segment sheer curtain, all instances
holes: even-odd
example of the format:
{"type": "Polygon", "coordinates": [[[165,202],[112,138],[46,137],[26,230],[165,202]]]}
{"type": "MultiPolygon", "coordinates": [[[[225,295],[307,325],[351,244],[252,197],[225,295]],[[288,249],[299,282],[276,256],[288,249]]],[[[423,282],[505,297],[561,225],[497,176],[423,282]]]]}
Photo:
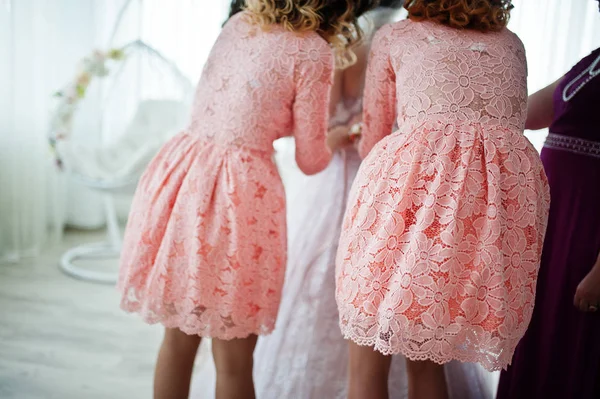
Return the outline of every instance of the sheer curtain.
{"type": "MultiPolygon", "coordinates": [[[[47,142],[47,131],[54,102],[52,95],[74,76],[78,62],[96,48],[103,49],[108,45],[119,12],[126,2],[130,4],[113,44],[118,45],[140,38],[156,47],[180,66],[192,81],[196,80],[226,13],[228,1],[185,0],[40,0],[0,0],[0,148],[0,262],[18,260],[23,257],[36,255],[50,239],[59,238],[65,223],[86,227],[99,227],[104,222],[99,197],[58,173],[52,162],[47,142]]],[[[92,145],[100,140],[100,123],[99,119],[100,93],[89,93],[76,117],[74,137],[92,145]]],[[[140,90],[134,83],[126,90],[140,90]]]]}
{"type": "MultiPolygon", "coordinates": [[[[512,2],[515,6],[509,25],[510,29],[520,37],[526,48],[529,72],[528,78],[529,92],[533,93],[558,79],[583,57],[587,55],[594,49],[600,46],[600,14],[598,10],[598,2],[594,0],[516,0],[512,2]]],[[[526,134],[538,150],[542,148],[547,131],[526,132],[526,134]]]]}
{"type": "Polygon", "coordinates": [[[142,23],[141,34],[142,39],[150,43],[169,58],[175,61],[189,79],[196,83],[214,42],[219,34],[223,23],[227,16],[229,4],[228,0],[207,1],[203,0],[180,0],[176,2],[169,2],[170,6],[165,8],[165,0],[144,0],[142,9],[141,18],[142,23]]]}
{"type": "Polygon", "coordinates": [[[61,180],[50,161],[46,136],[49,112],[52,100],[51,95],[72,71],[78,56],[82,50],[89,47],[88,27],[92,10],[89,2],[70,1],[69,7],[57,7],[54,1],[34,0],[0,0],[0,95],[0,261],[16,261],[22,257],[36,255],[53,231],[59,235],[64,218],[64,200],[61,180]]]}

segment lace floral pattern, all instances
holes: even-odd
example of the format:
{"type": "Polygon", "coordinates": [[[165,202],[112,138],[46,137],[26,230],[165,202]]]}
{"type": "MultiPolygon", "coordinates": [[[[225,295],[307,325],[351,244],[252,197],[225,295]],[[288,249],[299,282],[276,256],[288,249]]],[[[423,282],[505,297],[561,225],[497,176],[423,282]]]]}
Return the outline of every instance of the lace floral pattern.
{"type": "Polygon", "coordinates": [[[515,347],[527,328],[533,308],[536,282],[549,205],[549,190],[538,154],[523,135],[526,106],[526,62],[522,43],[509,31],[484,34],[472,31],[459,31],[431,23],[404,21],[384,28],[376,35],[368,69],[364,106],[364,128],[360,151],[365,158],[352,189],[337,257],[337,297],[343,335],[361,345],[368,345],[385,354],[401,353],[414,360],[428,359],[441,364],[454,360],[480,363],[490,371],[509,365],[515,347]],[[389,135],[396,118],[400,130],[389,135]]]}
{"type": "Polygon", "coordinates": [[[277,27],[264,31],[248,23],[243,12],[228,22],[213,49],[199,83],[190,128],[167,143],[148,167],[137,189],[126,231],[118,286],[123,295],[121,305],[124,310],[139,312],[146,321],[180,329],[187,333],[226,339],[268,333],[273,329],[279,306],[286,262],[286,234],[284,190],[273,159],[273,141],[292,132],[296,136],[298,165],[306,173],[315,173],[327,167],[331,155],[325,144],[329,96],[333,71],[333,55],[327,43],[316,34],[300,36],[277,27]]]}

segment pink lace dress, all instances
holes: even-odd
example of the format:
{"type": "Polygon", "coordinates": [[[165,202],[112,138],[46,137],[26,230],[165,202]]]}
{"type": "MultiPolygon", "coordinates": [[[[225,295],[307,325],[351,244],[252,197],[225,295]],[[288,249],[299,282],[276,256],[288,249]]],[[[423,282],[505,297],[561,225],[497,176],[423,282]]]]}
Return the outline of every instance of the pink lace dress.
{"type": "Polygon", "coordinates": [[[286,261],[286,212],[284,190],[273,157],[273,141],[293,131],[297,141],[296,160],[304,173],[316,173],[328,165],[331,155],[325,144],[329,97],[333,73],[333,56],[328,44],[316,33],[300,36],[276,26],[266,32],[248,22],[247,15],[242,12],[228,22],[215,44],[200,80],[190,127],[165,145],[146,170],[137,189],[126,231],[118,286],[122,294],[121,307],[128,311],[139,312],[145,321],[179,329],[187,333],[226,339],[272,332],[278,311],[286,261]]]}
{"type": "Polygon", "coordinates": [[[457,30],[431,22],[415,22],[408,20],[383,27],[375,37],[368,69],[364,102],[364,128],[359,150],[364,159],[350,193],[336,261],[336,294],[343,336],[361,345],[371,346],[385,354],[401,353],[414,360],[478,362],[490,371],[506,367],[531,318],[537,274],[546,226],[549,201],[547,181],[537,152],[523,135],[527,96],[525,52],[518,37],[506,29],[497,33],[457,30]],[[395,119],[400,129],[389,136],[395,119]]]}
{"type": "MultiPolygon", "coordinates": [[[[356,151],[348,149],[337,152],[325,170],[313,176],[306,176],[300,171],[294,158],[295,148],[293,138],[287,137],[276,142],[276,160],[286,191],[288,231],[288,265],[276,327],[273,333],[259,339],[254,355],[254,380],[257,397],[261,399],[343,399],[347,397],[348,342],[341,336],[338,325],[338,311],[335,301],[335,285],[334,266],[342,219],[349,190],[359,168],[361,160],[356,151]]],[[[453,362],[445,366],[451,399],[490,399],[494,398],[496,377],[476,364],[453,362]]],[[[211,352],[209,340],[203,340],[197,360],[190,398],[197,399],[214,398],[216,374],[211,352]]],[[[393,357],[389,381],[390,399],[408,399],[408,384],[404,356],[398,355],[393,357]]],[[[360,109],[360,102],[340,102],[330,121],[331,126],[349,121],[360,109]]]]}

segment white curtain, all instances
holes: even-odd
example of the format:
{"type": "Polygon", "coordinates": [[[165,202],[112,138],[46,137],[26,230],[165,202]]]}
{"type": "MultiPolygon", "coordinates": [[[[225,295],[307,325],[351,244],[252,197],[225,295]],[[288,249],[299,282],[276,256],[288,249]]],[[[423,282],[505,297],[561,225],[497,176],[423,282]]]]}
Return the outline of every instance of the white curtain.
{"type": "Polygon", "coordinates": [[[51,1],[35,0],[0,0],[0,125],[0,261],[17,261],[23,256],[31,256],[38,253],[52,231],[59,233],[62,226],[64,214],[64,199],[61,194],[61,183],[50,160],[46,136],[49,112],[52,100],[51,95],[72,71],[78,54],[89,45],[86,26],[89,22],[90,5],[71,0],[69,7],[56,7],[51,1]],[[78,31],[79,35],[71,35],[71,31],[78,31]]]}
{"type": "MultiPolygon", "coordinates": [[[[168,0],[0,0],[0,118],[0,262],[16,261],[25,256],[34,256],[50,241],[60,237],[65,222],[80,227],[98,227],[105,223],[99,195],[65,178],[54,166],[47,141],[49,122],[55,102],[52,95],[74,77],[79,61],[95,49],[106,49],[109,44],[119,12],[125,3],[131,3],[115,36],[112,45],[118,46],[140,38],[155,46],[169,57],[195,82],[226,13],[227,1],[189,0],[172,1],[168,0]]],[[[75,121],[74,138],[94,146],[100,140],[101,124],[99,110],[101,106],[101,90],[92,90],[85,99],[75,121]]],[[[133,84],[127,90],[141,90],[133,84]]]]}
{"type": "MultiPolygon", "coordinates": [[[[97,47],[102,49],[118,47],[139,39],[150,45],[175,64],[191,82],[195,84],[214,41],[220,32],[221,25],[226,16],[228,1],[180,0],[173,2],[166,0],[113,0],[104,2],[95,1],[95,20],[97,47]]],[[[135,59],[136,67],[129,65],[124,73],[119,72],[119,81],[115,82],[110,78],[92,88],[92,93],[97,94],[96,102],[86,99],[82,107],[87,118],[78,117],[78,124],[96,117],[96,126],[84,129],[76,128],[74,134],[75,140],[93,145],[99,142],[106,143],[117,139],[137,111],[138,101],[143,98],[157,98],[155,94],[163,90],[169,90],[163,79],[157,79],[151,60],[135,59]],[[108,96],[112,96],[109,104],[104,100],[108,96]],[[102,115],[97,111],[103,109],[102,115]]],[[[105,222],[99,195],[86,189],[75,183],[71,183],[68,197],[69,201],[67,220],[68,224],[85,228],[99,227],[105,222]]],[[[115,197],[121,218],[126,217],[130,200],[127,196],[115,197]]]]}

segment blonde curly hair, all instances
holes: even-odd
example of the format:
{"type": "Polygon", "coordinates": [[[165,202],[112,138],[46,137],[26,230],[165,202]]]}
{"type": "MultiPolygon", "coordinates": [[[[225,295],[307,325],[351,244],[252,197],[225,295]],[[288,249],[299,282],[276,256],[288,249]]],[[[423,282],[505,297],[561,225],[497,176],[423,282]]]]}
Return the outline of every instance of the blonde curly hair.
{"type": "Polygon", "coordinates": [[[300,32],[315,31],[331,44],[335,52],[337,68],[344,68],[356,63],[356,57],[352,50],[355,45],[359,43],[362,37],[362,32],[357,21],[358,17],[377,5],[378,0],[246,0],[246,8],[253,22],[266,28],[271,25],[278,24],[290,31],[300,32]]]}

